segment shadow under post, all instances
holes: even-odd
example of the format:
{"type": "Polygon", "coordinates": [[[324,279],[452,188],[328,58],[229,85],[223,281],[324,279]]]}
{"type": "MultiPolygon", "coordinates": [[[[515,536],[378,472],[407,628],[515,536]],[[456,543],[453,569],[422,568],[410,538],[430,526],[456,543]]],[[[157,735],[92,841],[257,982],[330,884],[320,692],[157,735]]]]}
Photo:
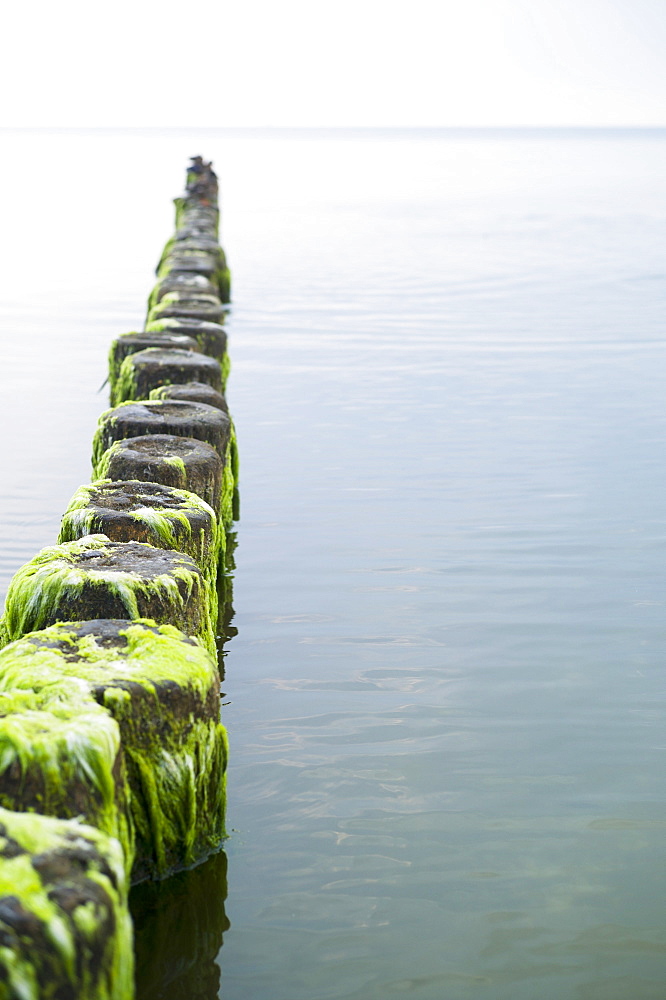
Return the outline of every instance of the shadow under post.
{"type": "Polygon", "coordinates": [[[140,883],[130,891],[130,908],[135,928],[136,1000],[217,1000],[220,987],[220,969],[215,959],[223,944],[223,935],[230,925],[225,910],[227,891],[227,856],[221,851],[196,868],[181,872],[164,881],[140,883]]]}
{"type": "Polygon", "coordinates": [[[224,659],[226,655],[225,645],[238,634],[238,629],[232,624],[234,616],[233,599],[233,575],[235,568],[235,552],[237,545],[237,534],[235,530],[226,530],[226,544],[224,560],[220,563],[217,581],[218,603],[218,619],[216,641],[220,678],[224,680],[224,659]]]}

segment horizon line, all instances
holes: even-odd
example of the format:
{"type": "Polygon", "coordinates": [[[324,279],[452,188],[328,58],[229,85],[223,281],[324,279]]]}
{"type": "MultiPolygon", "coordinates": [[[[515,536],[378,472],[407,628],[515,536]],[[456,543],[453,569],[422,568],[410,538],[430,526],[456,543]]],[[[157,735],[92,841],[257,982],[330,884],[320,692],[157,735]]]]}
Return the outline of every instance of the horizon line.
{"type": "Polygon", "coordinates": [[[577,131],[666,131],[666,123],[657,124],[520,124],[484,125],[480,124],[452,125],[248,125],[241,126],[235,125],[224,126],[212,125],[17,125],[0,125],[0,132],[78,132],[82,131],[105,132],[130,131],[153,132],[254,132],[258,131],[295,132],[315,131],[342,132],[381,131],[385,132],[426,131],[577,131]]]}

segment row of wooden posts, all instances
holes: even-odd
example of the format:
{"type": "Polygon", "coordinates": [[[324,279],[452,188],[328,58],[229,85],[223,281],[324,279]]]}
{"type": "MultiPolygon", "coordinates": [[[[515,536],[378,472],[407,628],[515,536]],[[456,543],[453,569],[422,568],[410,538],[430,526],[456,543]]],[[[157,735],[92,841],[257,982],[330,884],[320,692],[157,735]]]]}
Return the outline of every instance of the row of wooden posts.
{"type": "Polygon", "coordinates": [[[18,571],[9,586],[0,631],[0,939],[0,1000],[129,1000],[133,995],[132,929],[127,906],[128,884],[150,878],[156,880],[200,861],[220,848],[224,835],[227,740],[220,718],[220,681],[217,653],[230,593],[231,526],[238,509],[238,462],[235,436],[224,394],[229,368],[224,318],[229,296],[229,274],[219,240],[217,180],[211,165],[196,156],[188,169],[185,195],[176,200],[176,228],[160,259],[144,331],[118,336],[108,356],[111,408],[102,414],[93,440],[93,481],[77,490],[63,517],[59,538],[18,571]]]}

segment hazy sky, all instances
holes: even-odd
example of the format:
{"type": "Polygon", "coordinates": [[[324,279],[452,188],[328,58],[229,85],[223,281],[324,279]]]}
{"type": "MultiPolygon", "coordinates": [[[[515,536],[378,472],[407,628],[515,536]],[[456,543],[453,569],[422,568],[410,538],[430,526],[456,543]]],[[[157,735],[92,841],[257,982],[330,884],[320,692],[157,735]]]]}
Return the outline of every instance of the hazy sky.
{"type": "Polygon", "coordinates": [[[90,0],[38,1],[32,4],[10,4],[3,13],[3,50],[0,78],[2,96],[1,126],[273,126],[620,125],[666,125],[666,0],[344,0],[239,0],[235,3],[162,0],[118,0],[104,4],[90,0]]]}

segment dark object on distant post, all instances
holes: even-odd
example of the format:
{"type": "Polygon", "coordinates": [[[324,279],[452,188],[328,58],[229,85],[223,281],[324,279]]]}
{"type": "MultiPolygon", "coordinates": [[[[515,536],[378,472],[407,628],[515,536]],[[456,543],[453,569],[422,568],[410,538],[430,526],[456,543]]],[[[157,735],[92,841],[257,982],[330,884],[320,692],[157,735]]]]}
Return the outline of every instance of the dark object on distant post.
{"type": "Polygon", "coordinates": [[[190,157],[191,163],[187,173],[186,189],[189,193],[197,196],[199,200],[205,204],[217,205],[218,195],[218,183],[217,176],[212,168],[212,162],[205,162],[201,156],[190,157]]]}

